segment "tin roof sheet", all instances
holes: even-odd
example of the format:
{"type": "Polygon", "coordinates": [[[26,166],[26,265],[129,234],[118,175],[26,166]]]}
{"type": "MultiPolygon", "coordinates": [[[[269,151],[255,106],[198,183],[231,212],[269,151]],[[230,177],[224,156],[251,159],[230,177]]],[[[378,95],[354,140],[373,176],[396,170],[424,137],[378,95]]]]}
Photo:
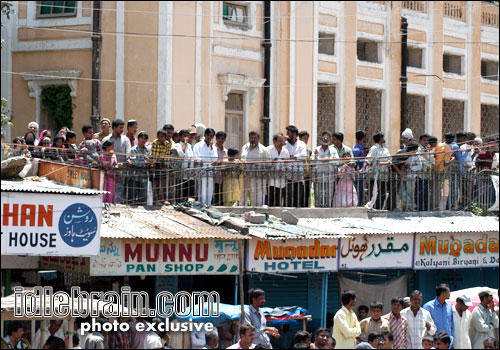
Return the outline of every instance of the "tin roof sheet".
{"type": "Polygon", "coordinates": [[[299,225],[306,227],[340,235],[363,234],[405,234],[422,233],[455,232],[493,232],[499,230],[499,217],[458,216],[448,217],[420,217],[405,217],[391,218],[377,217],[369,219],[363,218],[340,218],[318,219],[299,219],[299,225]]]}
{"type": "Polygon", "coordinates": [[[101,238],[128,238],[151,239],[202,239],[206,238],[229,239],[249,239],[250,237],[236,233],[235,231],[219,226],[213,226],[209,224],[183,213],[172,209],[163,208],[153,210],[142,207],[110,206],[109,209],[103,211],[103,217],[101,229],[101,238]]]}
{"type": "Polygon", "coordinates": [[[41,193],[62,194],[93,195],[104,194],[108,192],[92,189],[82,188],[60,184],[54,182],[46,179],[37,177],[32,179],[28,178],[19,181],[1,180],[1,192],[24,192],[41,193]]]}
{"type": "Polygon", "coordinates": [[[322,230],[300,225],[292,225],[274,222],[263,225],[249,225],[249,235],[270,240],[289,239],[322,239],[329,238],[333,239],[346,236],[322,230]]]}

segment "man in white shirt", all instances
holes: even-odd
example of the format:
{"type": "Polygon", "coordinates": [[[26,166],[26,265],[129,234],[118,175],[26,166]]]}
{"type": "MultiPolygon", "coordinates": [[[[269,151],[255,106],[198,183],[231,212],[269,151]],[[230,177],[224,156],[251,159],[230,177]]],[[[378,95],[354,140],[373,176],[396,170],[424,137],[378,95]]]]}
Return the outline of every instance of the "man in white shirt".
{"type": "Polygon", "coordinates": [[[331,140],[332,136],[330,132],[326,131],[322,133],[321,140],[321,145],[315,148],[313,152],[312,158],[315,162],[314,182],[315,196],[315,203],[316,207],[331,207],[333,198],[335,181],[336,163],[335,159],[339,159],[339,155],[335,146],[331,144],[331,140]]]}
{"type": "Polygon", "coordinates": [[[218,157],[217,149],[213,143],[213,139],[215,136],[215,131],[211,128],[206,128],[204,135],[204,139],[196,144],[193,150],[195,159],[204,169],[199,168],[200,172],[198,187],[198,195],[200,201],[208,206],[211,206],[214,187],[214,177],[212,164],[217,161],[218,157]]]}
{"type": "Polygon", "coordinates": [[[268,146],[267,148],[270,154],[270,157],[273,162],[272,172],[274,173],[269,180],[268,204],[271,208],[275,206],[282,207],[283,205],[283,200],[285,196],[286,179],[285,178],[286,164],[280,160],[289,158],[288,148],[284,147],[285,143],[284,134],[275,134],[273,137],[273,145],[268,146]]]}
{"type": "Polygon", "coordinates": [[[303,178],[304,176],[304,170],[303,163],[306,159],[307,153],[307,148],[306,144],[298,139],[299,130],[293,125],[286,126],[286,131],[288,139],[286,143],[286,147],[289,153],[290,158],[297,161],[289,164],[293,174],[287,179],[286,200],[286,205],[289,207],[306,207],[308,198],[305,198],[305,190],[303,178]]]}
{"type": "Polygon", "coordinates": [[[387,191],[390,172],[389,173],[389,168],[392,164],[389,150],[383,146],[385,142],[385,136],[383,132],[378,132],[373,135],[373,138],[375,145],[371,147],[364,165],[362,171],[367,167],[371,169],[374,177],[370,180],[370,187],[373,198],[374,194],[374,187],[376,182],[378,187],[375,202],[372,203],[373,199],[369,202],[373,204],[375,209],[383,209],[387,191]]]}
{"type": "Polygon", "coordinates": [[[194,159],[193,146],[189,142],[190,134],[187,129],[183,129],[179,131],[180,141],[174,145],[177,152],[179,158],[185,158],[182,162],[183,176],[182,195],[184,201],[195,196],[195,183],[193,175],[192,170],[187,170],[193,168],[193,157],[194,159]]]}
{"type": "Polygon", "coordinates": [[[407,349],[422,349],[422,338],[427,335],[433,336],[436,332],[436,327],[431,316],[430,312],[422,308],[421,309],[422,297],[422,293],[416,289],[410,296],[410,307],[401,311],[401,316],[405,317],[408,322],[408,328],[407,349]]]}
{"type": "Polygon", "coordinates": [[[242,147],[241,154],[241,159],[248,162],[245,166],[244,189],[242,203],[246,207],[248,198],[250,194],[250,206],[261,206],[265,203],[264,199],[266,191],[266,181],[264,177],[256,174],[261,171],[265,170],[269,163],[258,163],[261,161],[269,161],[270,157],[268,149],[263,145],[259,143],[260,136],[258,132],[252,130],[249,134],[249,142],[242,147]]]}
{"type": "Polygon", "coordinates": [[[459,349],[472,349],[471,342],[469,335],[469,332],[471,320],[471,313],[467,308],[473,305],[469,297],[465,295],[460,295],[456,300],[456,304],[453,310],[453,316],[455,333],[454,344],[454,348],[459,349]]]}

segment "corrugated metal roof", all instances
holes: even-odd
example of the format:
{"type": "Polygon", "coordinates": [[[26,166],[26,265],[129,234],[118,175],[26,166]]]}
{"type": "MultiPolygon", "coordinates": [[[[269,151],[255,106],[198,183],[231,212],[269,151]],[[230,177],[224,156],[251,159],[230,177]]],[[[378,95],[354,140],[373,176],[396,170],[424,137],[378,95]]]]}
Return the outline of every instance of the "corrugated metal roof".
{"type": "Polygon", "coordinates": [[[369,219],[361,218],[340,218],[318,219],[300,219],[299,224],[303,226],[328,232],[334,234],[344,235],[359,234],[402,234],[425,233],[452,232],[493,232],[499,230],[499,219],[496,217],[458,216],[448,217],[421,217],[408,217],[388,218],[378,217],[369,219]]]}
{"type": "Polygon", "coordinates": [[[108,210],[104,210],[101,231],[101,238],[128,238],[151,239],[200,239],[207,238],[230,239],[249,239],[250,237],[235,233],[221,226],[213,226],[176,210],[163,208],[162,209],[150,210],[142,207],[110,206],[108,210]]]}
{"type": "Polygon", "coordinates": [[[70,186],[56,183],[46,179],[37,177],[33,179],[28,178],[20,181],[15,181],[1,180],[1,192],[24,192],[41,193],[64,194],[91,195],[104,194],[108,192],[93,189],[89,189],[70,186]]]}
{"type": "Polygon", "coordinates": [[[263,225],[249,225],[249,235],[270,240],[289,239],[318,239],[329,238],[333,239],[346,236],[328,232],[324,230],[316,229],[299,225],[292,225],[274,222],[263,225]]]}

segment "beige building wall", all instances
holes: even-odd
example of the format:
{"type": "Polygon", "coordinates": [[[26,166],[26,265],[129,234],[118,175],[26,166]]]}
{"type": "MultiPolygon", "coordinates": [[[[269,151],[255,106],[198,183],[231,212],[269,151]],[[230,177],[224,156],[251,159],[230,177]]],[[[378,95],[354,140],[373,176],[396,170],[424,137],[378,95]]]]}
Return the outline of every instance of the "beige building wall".
{"type": "MultiPolygon", "coordinates": [[[[481,59],[498,60],[498,46],[492,38],[498,38],[498,26],[486,25],[483,20],[485,12],[498,17],[498,6],[476,6],[467,1],[467,18],[452,19],[444,12],[444,2],[427,2],[427,11],[408,10],[409,2],[346,2],[339,3],[282,1],[272,3],[273,63],[271,89],[271,132],[285,132],[285,127],[292,123],[311,134],[309,148],[314,146],[317,121],[317,82],[336,85],[336,129],[345,133],[345,143],[351,146],[355,143],[356,121],[356,87],[383,90],[381,124],[393,152],[397,148],[401,126],[399,77],[401,67],[400,16],[407,16],[409,45],[424,47],[424,69],[409,69],[408,93],[426,97],[426,130],[441,139],[442,133],[442,99],[453,97],[466,101],[465,127],[480,134],[481,104],[498,104],[499,83],[481,78],[481,59]],[[383,42],[383,64],[357,62],[357,37],[373,37],[383,42]],[[464,52],[464,77],[451,76],[443,73],[443,54],[446,50],[464,52]],[[317,34],[324,27],[332,29],[336,36],[335,55],[331,59],[318,55],[317,34]],[[378,14],[372,18],[365,14],[373,10],[378,14]]],[[[249,29],[243,30],[226,25],[222,19],[222,2],[194,1],[172,2],[165,5],[155,1],[141,2],[103,2],[102,20],[101,115],[109,118],[136,119],[154,140],[158,126],[170,121],[178,130],[200,121],[216,130],[224,130],[225,103],[220,75],[235,74],[255,83],[264,78],[263,21],[263,2],[237,2],[248,7],[249,29]],[[129,35],[118,35],[122,31],[129,35]]],[[[32,7],[23,2],[16,3],[16,13],[13,17],[15,32],[15,43],[2,50],[2,57],[11,57],[10,70],[17,72],[31,72],[43,70],[80,70],[82,80],[78,80],[74,115],[75,129],[80,135],[81,125],[91,122],[91,83],[92,55],[89,33],[92,27],[92,2],[78,2],[81,8],[75,20],[35,21],[32,7]],[[59,30],[42,29],[37,27],[51,27],[59,30]]],[[[11,136],[23,135],[27,124],[36,114],[36,100],[29,96],[28,84],[20,75],[12,75],[9,84],[2,82],[2,91],[7,86],[11,97],[10,108],[15,118],[11,136]]],[[[232,91],[245,94],[245,121],[243,140],[250,129],[262,132],[263,88],[257,86],[255,97],[251,99],[252,88],[232,86],[232,91]]],[[[8,67],[2,58],[2,67],[8,67]]]]}

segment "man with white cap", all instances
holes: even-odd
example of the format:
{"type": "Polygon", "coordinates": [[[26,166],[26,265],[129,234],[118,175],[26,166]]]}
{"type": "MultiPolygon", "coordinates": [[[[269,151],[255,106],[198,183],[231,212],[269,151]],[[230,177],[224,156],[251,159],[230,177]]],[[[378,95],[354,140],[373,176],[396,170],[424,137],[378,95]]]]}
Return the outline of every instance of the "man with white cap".
{"type": "Polygon", "coordinates": [[[406,128],[402,133],[401,136],[401,140],[403,144],[403,147],[406,147],[409,143],[409,142],[413,140],[414,137],[413,136],[412,130],[410,128],[406,128]]]}
{"type": "Polygon", "coordinates": [[[471,313],[467,308],[473,305],[469,297],[465,295],[461,295],[457,297],[455,306],[453,309],[453,316],[455,331],[454,348],[459,349],[471,349],[471,341],[469,335],[469,331],[471,320],[471,313]]]}
{"type": "Polygon", "coordinates": [[[495,304],[494,306],[493,292],[490,290],[485,290],[479,293],[479,296],[481,303],[473,310],[471,319],[470,332],[470,336],[473,349],[482,349],[484,340],[489,337],[494,337],[494,329],[499,327],[499,319],[494,310],[495,304]]]}

